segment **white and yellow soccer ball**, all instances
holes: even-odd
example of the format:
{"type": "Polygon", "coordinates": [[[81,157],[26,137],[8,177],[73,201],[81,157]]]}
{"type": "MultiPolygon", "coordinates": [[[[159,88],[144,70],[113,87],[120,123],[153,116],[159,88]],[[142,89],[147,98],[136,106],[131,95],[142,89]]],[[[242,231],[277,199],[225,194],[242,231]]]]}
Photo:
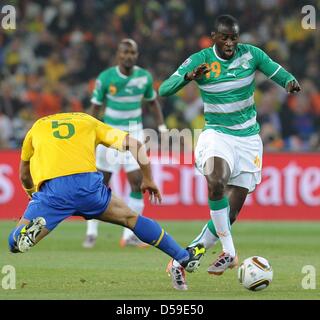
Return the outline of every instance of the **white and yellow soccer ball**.
{"type": "Polygon", "coordinates": [[[253,256],[244,260],[241,264],[238,270],[238,280],[246,289],[254,291],[258,291],[267,288],[272,281],[273,277],[273,270],[268,260],[262,257],[257,256],[253,256]]]}

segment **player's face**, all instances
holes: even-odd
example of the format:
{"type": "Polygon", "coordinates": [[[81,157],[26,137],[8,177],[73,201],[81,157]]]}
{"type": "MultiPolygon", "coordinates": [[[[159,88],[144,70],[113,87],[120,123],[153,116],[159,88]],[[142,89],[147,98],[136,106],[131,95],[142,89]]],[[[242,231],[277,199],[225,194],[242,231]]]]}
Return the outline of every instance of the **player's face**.
{"type": "Polygon", "coordinates": [[[237,46],[239,39],[239,29],[237,25],[233,26],[232,28],[221,25],[218,30],[217,32],[212,33],[212,36],[216,46],[219,55],[224,59],[231,59],[233,56],[237,47],[237,46]]]}
{"type": "Polygon", "coordinates": [[[125,44],[121,44],[118,50],[118,56],[119,64],[124,67],[127,68],[131,68],[136,64],[138,56],[138,51],[136,47],[131,45],[125,44]]]}

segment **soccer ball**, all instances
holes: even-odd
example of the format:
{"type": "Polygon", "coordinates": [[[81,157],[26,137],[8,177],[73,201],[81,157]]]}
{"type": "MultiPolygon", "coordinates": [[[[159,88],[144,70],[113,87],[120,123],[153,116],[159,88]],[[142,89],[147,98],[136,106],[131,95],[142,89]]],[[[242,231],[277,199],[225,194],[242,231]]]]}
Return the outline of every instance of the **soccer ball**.
{"type": "Polygon", "coordinates": [[[238,270],[238,280],[246,289],[254,291],[258,291],[264,289],[269,286],[273,278],[273,271],[271,266],[267,259],[258,256],[254,256],[246,259],[242,262],[238,270]]]}

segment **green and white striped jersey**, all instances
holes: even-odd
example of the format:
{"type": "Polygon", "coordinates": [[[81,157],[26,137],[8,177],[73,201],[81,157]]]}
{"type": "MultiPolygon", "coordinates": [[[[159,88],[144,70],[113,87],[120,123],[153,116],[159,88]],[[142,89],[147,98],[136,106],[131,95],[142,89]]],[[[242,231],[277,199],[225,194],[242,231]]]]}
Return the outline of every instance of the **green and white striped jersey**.
{"type": "Polygon", "coordinates": [[[141,105],[143,99],[153,101],[156,97],[156,93],[153,87],[153,80],[151,74],[146,70],[135,65],[131,75],[127,76],[121,73],[118,66],[115,66],[102,71],[97,78],[95,88],[92,95],[91,102],[97,105],[105,106],[104,122],[120,129],[128,131],[130,127],[131,130],[142,129],[142,110],[141,105]]]}
{"type": "Polygon", "coordinates": [[[184,79],[185,74],[192,71],[196,67],[203,63],[207,63],[212,70],[201,79],[196,81],[199,87],[201,95],[204,105],[205,129],[212,128],[220,132],[237,136],[249,136],[259,133],[260,129],[259,125],[256,121],[256,106],[254,101],[255,79],[255,71],[259,70],[271,79],[283,87],[285,87],[287,83],[295,78],[282,67],[276,63],[262,50],[252,45],[246,44],[238,44],[237,50],[231,60],[226,60],[222,59],[216,54],[215,46],[204,49],[190,56],[177,70],[170,78],[164,81],[160,87],[159,92],[160,96],[166,96],[174,94],[189,82],[184,79]]]}

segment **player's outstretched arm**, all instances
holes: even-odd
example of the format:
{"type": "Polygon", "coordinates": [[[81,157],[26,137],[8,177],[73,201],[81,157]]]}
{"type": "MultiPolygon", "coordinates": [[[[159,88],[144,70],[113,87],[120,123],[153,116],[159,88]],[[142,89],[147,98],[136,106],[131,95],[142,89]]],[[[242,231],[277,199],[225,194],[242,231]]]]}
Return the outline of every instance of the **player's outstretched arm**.
{"type": "Polygon", "coordinates": [[[161,107],[159,102],[158,99],[156,99],[148,102],[149,108],[149,109],[153,115],[153,117],[160,133],[163,132],[167,132],[168,130],[165,123],[164,124],[164,119],[161,107]]]}
{"type": "Polygon", "coordinates": [[[169,96],[174,94],[177,92],[186,85],[189,81],[186,81],[183,76],[176,73],[172,75],[161,84],[159,88],[159,95],[162,96],[169,96]]]}
{"type": "Polygon", "coordinates": [[[211,70],[208,65],[209,64],[203,63],[202,63],[193,70],[192,71],[185,74],[184,78],[188,81],[197,80],[201,79],[204,75],[211,71],[211,70]]]}
{"type": "Polygon", "coordinates": [[[250,45],[251,52],[256,62],[257,68],[259,70],[263,73],[270,79],[279,85],[286,89],[287,93],[293,93],[298,92],[301,90],[300,86],[298,82],[293,75],[280,65],[276,62],[271,59],[265,52],[258,48],[250,45]]]}
{"type": "Polygon", "coordinates": [[[99,119],[99,118],[101,111],[102,108],[99,105],[92,103],[89,108],[88,107],[87,113],[97,119],[99,119]]]}
{"type": "Polygon", "coordinates": [[[19,173],[19,177],[23,187],[27,194],[30,199],[32,197],[32,193],[35,192],[35,187],[31,176],[30,169],[30,162],[21,160],[20,163],[19,173]]]}
{"type": "Polygon", "coordinates": [[[293,80],[289,82],[288,82],[286,86],[286,89],[287,93],[295,93],[301,91],[301,88],[297,80],[293,80]]]}
{"type": "Polygon", "coordinates": [[[150,161],[145,148],[145,145],[141,143],[137,140],[127,135],[123,142],[124,149],[129,150],[135,159],[138,163],[141,169],[143,177],[141,188],[142,192],[148,191],[150,196],[150,201],[158,202],[161,203],[162,198],[160,192],[158,188],[154,182],[152,176],[150,161]]]}
{"type": "Polygon", "coordinates": [[[164,81],[161,85],[159,89],[159,95],[162,96],[168,96],[174,94],[191,81],[194,80],[198,80],[202,78],[206,73],[210,72],[210,68],[209,67],[206,63],[202,63],[197,66],[189,71],[190,68],[183,68],[182,66],[168,79],[164,81]]]}

